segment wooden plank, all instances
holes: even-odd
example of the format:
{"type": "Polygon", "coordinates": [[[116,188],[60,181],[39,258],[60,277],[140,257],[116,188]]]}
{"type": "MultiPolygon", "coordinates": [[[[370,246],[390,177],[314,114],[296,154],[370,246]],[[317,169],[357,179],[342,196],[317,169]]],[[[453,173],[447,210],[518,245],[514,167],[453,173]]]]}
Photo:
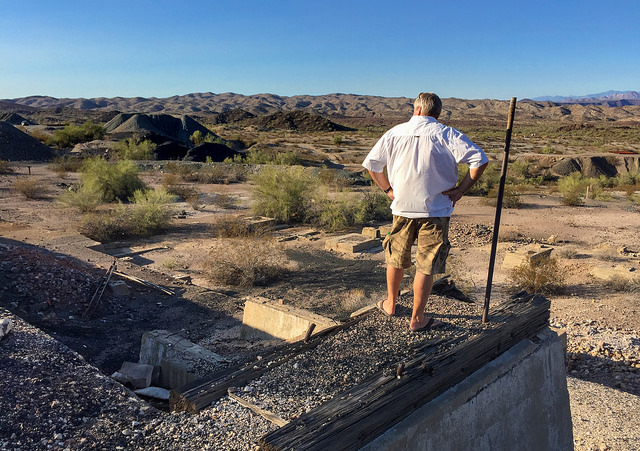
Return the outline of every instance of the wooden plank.
{"type": "Polygon", "coordinates": [[[360,315],[349,319],[345,323],[327,328],[310,337],[283,347],[265,356],[261,360],[247,364],[240,364],[192,382],[170,392],[170,408],[172,412],[186,411],[193,413],[197,412],[224,396],[230,387],[244,385],[248,381],[258,378],[267,371],[277,367],[305,351],[315,348],[327,338],[347,328],[351,327],[374,312],[368,311],[360,315]]]}
{"type": "Polygon", "coordinates": [[[229,390],[228,391],[228,396],[237,402],[241,405],[251,410],[271,422],[279,426],[284,426],[289,423],[273,413],[261,408],[256,405],[251,403],[236,395],[229,390]]]}
{"type": "Polygon", "coordinates": [[[372,387],[359,386],[345,392],[326,403],[292,421],[287,425],[263,437],[260,442],[264,450],[282,450],[286,449],[323,450],[329,449],[356,450],[368,443],[420,407],[446,391],[523,339],[535,335],[548,324],[550,302],[542,296],[531,296],[521,302],[514,302],[492,313],[492,322],[480,334],[441,352],[424,353],[405,365],[404,378],[392,377],[382,380],[382,374],[377,375],[379,383],[372,387]]]}

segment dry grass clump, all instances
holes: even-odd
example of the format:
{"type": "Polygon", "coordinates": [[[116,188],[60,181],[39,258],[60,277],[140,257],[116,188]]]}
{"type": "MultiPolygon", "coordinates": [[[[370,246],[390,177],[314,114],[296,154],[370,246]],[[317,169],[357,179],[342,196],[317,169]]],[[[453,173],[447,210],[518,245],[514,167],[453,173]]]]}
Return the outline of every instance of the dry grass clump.
{"type": "Polygon", "coordinates": [[[203,263],[205,277],[215,284],[245,287],[258,286],[264,286],[284,276],[288,271],[288,259],[277,241],[271,238],[253,236],[255,237],[229,238],[216,241],[209,253],[208,257],[203,263]]]}
{"type": "Polygon", "coordinates": [[[247,237],[256,235],[255,231],[252,230],[248,222],[241,217],[232,215],[227,215],[219,217],[214,226],[218,238],[230,238],[247,237]]]}
{"type": "Polygon", "coordinates": [[[640,277],[635,278],[631,279],[620,276],[613,276],[604,282],[604,287],[610,290],[615,292],[630,293],[636,293],[640,292],[640,277]]]}
{"type": "Polygon", "coordinates": [[[514,268],[510,271],[509,276],[513,284],[516,291],[524,290],[530,293],[552,294],[559,293],[563,287],[562,281],[565,279],[559,266],[556,259],[550,258],[536,262],[532,262],[524,263],[514,268]]]}
{"type": "Polygon", "coordinates": [[[13,189],[17,192],[21,193],[28,199],[36,199],[44,197],[46,189],[42,183],[38,180],[32,177],[26,176],[28,177],[19,177],[14,181],[13,185],[13,189]]]}

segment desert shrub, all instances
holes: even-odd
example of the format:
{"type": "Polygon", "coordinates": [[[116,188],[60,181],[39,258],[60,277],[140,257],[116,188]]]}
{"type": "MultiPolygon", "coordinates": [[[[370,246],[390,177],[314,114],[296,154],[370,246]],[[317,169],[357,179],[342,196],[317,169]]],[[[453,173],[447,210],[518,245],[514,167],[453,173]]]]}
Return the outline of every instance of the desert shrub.
{"type": "Polygon", "coordinates": [[[138,236],[145,236],[153,234],[167,228],[174,211],[167,205],[176,201],[176,197],[168,193],[163,189],[157,189],[155,190],[136,190],[130,200],[134,203],[128,210],[130,218],[132,233],[138,236]]]}
{"type": "Polygon", "coordinates": [[[49,168],[60,176],[63,177],[66,173],[71,172],[77,172],[83,164],[83,160],[80,158],[67,155],[59,156],[54,158],[49,165],[49,168]]]}
{"type": "Polygon", "coordinates": [[[253,286],[264,286],[282,277],[288,272],[286,256],[278,243],[274,239],[263,237],[245,237],[241,238],[229,238],[221,240],[216,240],[206,260],[203,264],[205,274],[210,281],[217,284],[248,287],[253,286]]]}
{"type": "Polygon", "coordinates": [[[200,130],[196,130],[189,138],[191,142],[195,145],[206,143],[216,143],[225,145],[226,141],[221,138],[210,133],[207,133],[205,136],[200,130]]]}
{"type": "Polygon", "coordinates": [[[191,204],[197,203],[198,191],[195,186],[179,184],[179,177],[171,173],[164,173],[161,184],[167,193],[191,204]]]}
{"type": "Polygon", "coordinates": [[[546,145],[541,149],[541,153],[546,154],[552,154],[555,152],[553,147],[552,146],[546,145]]]}
{"type": "Polygon", "coordinates": [[[336,145],[341,145],[345,142],[344,141],[343,137],[339,135],[335,135],[334,137],[333,135],[333,143],[336,145]]]}
{"type": "Polygon", "coordinates": [[[313,223],[319,227],[327,231],[336,231],[343,230],[354,224],[354,207],[345,199],[332,200],[324,197],[324,199],[316,201],[313,223]]]}
{"type": "Polygon", "coordinates": [[[255,229],[251,228],[249,223],[241,217],[229,215],[221,216],[215,223],[214,226],[218,238],[233,238],[253,236],[257,234],[255,229]]]}
{"type": "MultiPolygon", "coordinates": [[[[498,185],[500,180],[501,166],[496,163],[490,162],[480,178],[471,188],[467,194],[484,195],[488,194],[491,189],[498,185]]],[[[468,166],[463,165],[459,171],[458,180],[458,184],[468,172],[468,166]]]]}
{"type": "Polygon", "coordinates": [[[615,292],[632,293],[636,293],[640,292],[640,278],[631,279],[620,276],[614,276],[607,279],[604,283],[604,287],[610,290],[615,292]]]}
{"type": "Polygon", "coordinates": [[[128,160],[153,160],[155,157],[153,152],[157,146],[151,140],[141,139],[137,135],[114,143],[112,147],[118,158],[128,160]]]}
{"type": "Polygon", "coordinates": [[[99,242],[107,242],[129,237],[142,236],[150,236],[167,228],[173,211],[166,205],[174,199],[164,191],[160,190],[136,191],[132,198],[133,204],[129,205],[120,204],[115,208],[88,213],[82,218],[79,230],[81,234],[99,242]]]}
{"type": "Polygon", "coordinates": [[[145,185],[139,177],[137,168],[131,160],[122,160],[115,163],[108,162],[102,158],[97,157],[86,160],[80,169],[81,173],[80,187],[78,191],[87,191],[99,194],[101,201],[106,202],[111,202],[116,200],[125,201],[131,197],[135,191],[144,189],[145,185]]]}
{"type": "Polygon", "coordinates": [[[363,224],[374,221],[387,221],[392,219],[392,214],[390,208],[391,201],[387,194],[381,193],[377,187],[364,192],[361,199],[356,206],[354,217],[356,223],[363,224]]]}
{"type": "Polygon", "coordinates": [[[582,175],[578,172],[574,172],[568,176],[560,178],[558,181],[558,189],[562,195],[562,204],[569,206],[583,205],[583,194],[585,190],[582,179],[582,175]]]}
{"type": "Polygon", "coordinates": [[[514,285],[515,291],[525,290],[530,293],[554,294],[559,292],[562,288],[562,280],[564,279],[557,262],[553,257],[536,262],[530,262],[524,263],[512,269],[509,273],[509,277],[514,285]]]}
{"type": "Polygon", "coordinates": [[[345,318],[349,316],[349,314],[371,304],[371,300],[366,294],[364,289],[360,288],[350,289],[350,290],[342,295],[338,302],[339,308],[344,314],[345,318]]]}
{"type": "Polygon", "coordinates": [[[343,170],[339,170],[326,168],[322,168],[317,171],[315,175],[318,179],[321,184],[324,185],[334,187],[339,190],[341,190],[351,185],[352,181],[348,172],[343,170]]]}
{"type": "Polygon", "coordinates": [[[629,199],[632,203],[637,205],[640,204],[640,193],[631,193],[633,194],[629,195],[629,199]]]}
{"type": "Polygon", "coordinates": [[[237,206],[237,199],[235,196],[225,193],[215,193],[212,203],[215,206],[224,209],[235,209],[237,206]]]}
{"type": "Polygon", "coordinates": [[[102,198],[101,193],[87,189],[79,189],[77,190],[67,191],[60,195],[57,201],[64,206],[76,208],[83,213],[93,212],[102,202],[102,198]]]}
{"type": "Polygon", "coordinates": [[[66,148],[78,143],[88,141],[99,139],[103,137],[105,132],[103,127],[99,124],[97,124],[90,120],[87,120],[84,124],[80,126],[73,124],[68,124],[62,129],[55,131],[52,137],[47,140],[46,144],[55,146],[61,148],[66,148]]]}
{"type": "Polygon", "coordinates": [[[13,183],[13,190],[22,194],[28,199],[35,199],[43,197],[46,191],[44,185],[40,181],[32,177],[29,176],[25,177],[18,177],[13,183]]]}
{"type": "Polygon", "coordinates": [[[244,155],[238,154],[231,158],[225,159],[225,163],[265,164],[282,165],[299,165],[301,160],[298,153],[293,151],[287,152],[269,152],[264,149],[254,148],[249,149],[244,155]]]}
{"type": "Polygon", "coordinates": [[[304,222],[307,217],[318,186],[316,179],[311,176],[309,172],[299,166],[281,167],[267,166],[252,177],[254,185],[251,195],[254,202],[252,207],[255,214],[272,217],[279,221],[288,222],[304,222]]]}
{"type": "MultiPolygon", "coordinates": [[[[509,185],[505,185],[504,188],[502,202],[502,207],[506,209],[516,209],[520,208],[521,204],[521,200],[519,195],[514,186],[509,185]]],[[[497,206],[498,185],[490,190],[485,200],[486,204],[492,206],[497,206]]]]}

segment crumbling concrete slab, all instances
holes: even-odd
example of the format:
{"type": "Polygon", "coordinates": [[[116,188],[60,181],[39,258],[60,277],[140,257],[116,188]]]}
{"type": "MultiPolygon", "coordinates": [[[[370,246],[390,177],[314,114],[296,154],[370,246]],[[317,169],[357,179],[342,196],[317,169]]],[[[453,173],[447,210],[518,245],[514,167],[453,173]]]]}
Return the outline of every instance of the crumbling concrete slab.
{"type": "Polygon", "coordinates": [[[154,365],[143,364],[131,362],[123,362],[123,363],[119,371],[115,372],[111,377],[124,385],[129,385],[136,389],[142,389],[150,386],[153,377],[154,369],[154,365]]]}
{"type": "Polygon", "coordinates": [[[253,217],[248,217],[244,219],[248,224],[249,229],[251,232],[258,233],[268,230],[272,229],[276,225],[276,221],[274,218],[258,216],[251,216],[253,217]]]}
{"type": "Polygon", "coordinates": [[[292,341],[303,338],[311,324],[315,324],[314,333],[337,324],[334,320],[300,309],[270,301],[269,299],[259,298],[246,299],[240,338],[247,339],[271,339],[275,338],[292,341]]]}
{"type": "Polygon", "coordinates": [[[345,253],[355,253],[374,248],[380,246],[380,239],[372,239],[357,233],[353,233],[330,239],[325,242],[325,249],[345,253]]]}
{"type": "Polygon", "coordinates": [[[160,387],[146,387],[146,388],[135,390],[134,393],[138,395],[150,398],[168,401],[170,396],[170,390],[165,389],[160,387]]]}
{"type": "Polygon", "coordinates": [[[141,363],[160,367],[159,379],[153,384],[169,388],[176,388],[203,376],[208,372],[212,371],[227,359],[209,350],[191,342],[174,333],[164,330],[157,330],[143,333],[139,361],[141,363]]]}
{"type": "Polygon", "coordinates": [[[361,234],[364,236],[372,238],[380,238],[380,231],[378,228],[374,227],[363,227],[361,234]]]}
{"type": "Polygon", "coordinates": [[[550,258],[551,253],[554,248],[543,245],[530,245],[519,249],[514,252],[506,252],[501,269],[508,270],[517,267],[523,264],[533,263],[534,264],[550,258]]]}
{"type": "Polygon", "coordinates": [[[592,267],[588,272],[594,277],[601,280],[609,280],[618,278],[629,281],[638,280],[640,279],[640,270],[639,272],[635,266],[619,264],[614,266],[600,266],[592,267]]]}

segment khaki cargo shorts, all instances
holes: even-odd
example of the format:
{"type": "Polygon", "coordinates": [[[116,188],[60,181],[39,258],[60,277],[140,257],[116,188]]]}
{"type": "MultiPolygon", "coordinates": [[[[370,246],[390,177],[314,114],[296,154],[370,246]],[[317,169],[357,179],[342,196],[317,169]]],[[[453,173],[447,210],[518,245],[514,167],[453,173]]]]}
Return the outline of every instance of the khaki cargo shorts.
{"type": "Polygon", "coordinates": [[[446,261],[451,246],[448,239],[449,217],[417,218],[407,218],[393,215],[392,228],[383,241],[383,247],[385,251],[385,259],[387,264],[397,269],[408,269],[411,265],[411,251],[413,244],[417,238],[416,261],[416,270],[423,274],[429,275],[445,273],[446,261]]]}

